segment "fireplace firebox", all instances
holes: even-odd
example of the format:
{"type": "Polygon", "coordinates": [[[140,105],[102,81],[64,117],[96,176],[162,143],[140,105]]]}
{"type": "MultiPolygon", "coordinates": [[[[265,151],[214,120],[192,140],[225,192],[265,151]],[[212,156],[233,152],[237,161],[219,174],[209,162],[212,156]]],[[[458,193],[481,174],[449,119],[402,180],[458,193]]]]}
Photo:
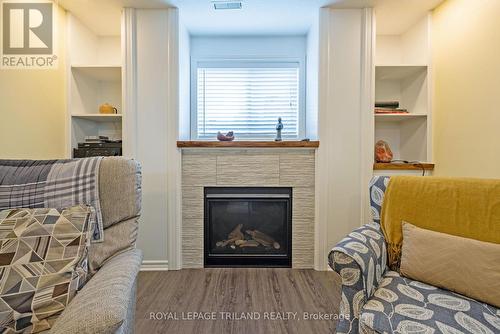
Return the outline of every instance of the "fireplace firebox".
{"type": "Polygon", "coordinates": [[[204,193],[205,202],[204,215],[204,267],[291,267],[292,259],[292,189],[284,187],[206,187],[204,193]]]}

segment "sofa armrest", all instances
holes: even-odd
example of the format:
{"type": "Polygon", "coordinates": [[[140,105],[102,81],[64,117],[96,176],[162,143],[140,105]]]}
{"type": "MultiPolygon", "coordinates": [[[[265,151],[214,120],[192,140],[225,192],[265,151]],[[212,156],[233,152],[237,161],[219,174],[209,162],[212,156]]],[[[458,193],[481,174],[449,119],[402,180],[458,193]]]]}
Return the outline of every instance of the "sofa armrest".
{"type": "Polygon", "coordinates": [[[379,225],[375,223],[371,223],[362,226],[352,232],[338,243],[332,250],[329,255],[329,266],[340,275],[342,280],[341,314],[347,317],[345,321],[340,321],[337,328],[339,332],[350,333],[357,333],[358,329],[358,319],[362,308],[366,301],[371,297],[381,280],[386,268],[387,257],[385,240],[379,225]]]}
{"type": "Polygon", "coordinates": [[[142,259],[141,250],[133,249],[115,256],[108,260],[77,294],[57,320],[49,333],[53,334],[74,333],[115,333],[122,325],[128,321],[130,300],[135,297],[135,285],[142,259]]]}

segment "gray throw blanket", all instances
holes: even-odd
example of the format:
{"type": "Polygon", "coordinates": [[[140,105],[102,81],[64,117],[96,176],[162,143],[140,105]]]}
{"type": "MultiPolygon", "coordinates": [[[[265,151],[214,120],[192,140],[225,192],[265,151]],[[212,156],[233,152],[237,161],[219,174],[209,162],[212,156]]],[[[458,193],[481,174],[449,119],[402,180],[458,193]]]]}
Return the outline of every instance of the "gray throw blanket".
{"type": "Polygon", "coordinates": [[[63,208],[80,204],[85,204],[93,207],[95,211],[95,223],[92,229],[92,242],[100,242],[104,241],[102,215],[100,206],[98,181],[100,163],[103,157],[94,157],[90,158],[66,160],[0,160],[0,210],[12,208],[63,208]]]}

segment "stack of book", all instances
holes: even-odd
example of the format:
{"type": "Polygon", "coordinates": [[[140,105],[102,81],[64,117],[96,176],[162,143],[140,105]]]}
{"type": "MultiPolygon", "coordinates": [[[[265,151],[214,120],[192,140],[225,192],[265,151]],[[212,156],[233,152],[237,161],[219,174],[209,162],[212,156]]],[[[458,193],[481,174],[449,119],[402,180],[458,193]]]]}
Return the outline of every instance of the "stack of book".
{"type": "Polygon", "coordinates": [[[397,101],[377,101],[379,102],[375,102],[375,114],[407,114],[408,110],[407,109],[399,108],[399,102],[397,101]]]}
{"type": "Polygon", "coordinates": [[[109,140],[109,137],[105,136],[85,136],[85,142],[88,143],[101,143],[107,141],[105,140],[109,140]]]}
{"type": "Polygon", "coordinates": [[[100,136],[85,136],[85,143],[119,143],[123,142],[121,140],[111,139],[107,136],[102,136],[98,135],[100,136]]]}

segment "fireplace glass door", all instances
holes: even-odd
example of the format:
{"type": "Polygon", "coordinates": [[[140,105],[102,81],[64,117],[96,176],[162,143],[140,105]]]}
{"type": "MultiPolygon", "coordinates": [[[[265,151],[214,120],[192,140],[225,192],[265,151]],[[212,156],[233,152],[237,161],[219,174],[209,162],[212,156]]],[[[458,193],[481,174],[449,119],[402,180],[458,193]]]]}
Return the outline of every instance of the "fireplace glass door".
{"type": "Polygon", "coordinates": [[[205,188],[205,266],[278,266],[289,267],[291,263],[291,214],[292,194],[290,188],[205,188]]]}

